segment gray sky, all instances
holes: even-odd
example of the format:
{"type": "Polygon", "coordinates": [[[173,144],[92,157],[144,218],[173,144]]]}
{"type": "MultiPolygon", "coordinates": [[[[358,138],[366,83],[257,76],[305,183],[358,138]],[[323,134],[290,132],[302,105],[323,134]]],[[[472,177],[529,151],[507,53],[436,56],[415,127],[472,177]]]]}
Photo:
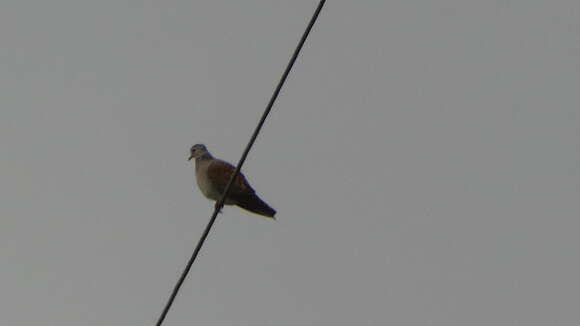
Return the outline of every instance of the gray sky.
{"type": "MultiPolygon", "coordinates": [[[[243,170],[261,196],[278,211],[276,223],[228,206],[220,217],[166,320],[166,325],[574,325],[580,324],[580,219],[580,123],[580,2],[573,0],[445,0],[328,1],[243,170]]],[[[0,104],[0,195],[2,199],[0,237],[0,318],[3,325],[153,325],[211,213],[213,205],[198,192],[187,157],[190,145],[204,142],[215,156],[236,163],[315,6],[317,1],[151,1],[5,0],[0,3],[0,104]]]]}

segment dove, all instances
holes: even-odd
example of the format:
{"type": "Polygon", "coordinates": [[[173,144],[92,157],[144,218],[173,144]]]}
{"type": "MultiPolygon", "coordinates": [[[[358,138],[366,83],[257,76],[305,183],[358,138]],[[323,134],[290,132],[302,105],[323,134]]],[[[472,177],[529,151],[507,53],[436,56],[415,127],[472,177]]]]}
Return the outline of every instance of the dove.
{"type": "MultiPolygon", "coordinates": [[[[235,172],[235,167],[229,163],[219,159],[214,158],[203,143],[191,146],[189,160],[195,159],[194,165],[197,184],[200,190],[205,197],[216,202],[220,199],[231,176],[235,172]]],[[[240,171],[232,184],[224,205],[235,205],[250,212],[270,218],[274,218],[276,211],[261,199],[258,196],[255,191],[250,185],[244,175],[240,171]]]]}

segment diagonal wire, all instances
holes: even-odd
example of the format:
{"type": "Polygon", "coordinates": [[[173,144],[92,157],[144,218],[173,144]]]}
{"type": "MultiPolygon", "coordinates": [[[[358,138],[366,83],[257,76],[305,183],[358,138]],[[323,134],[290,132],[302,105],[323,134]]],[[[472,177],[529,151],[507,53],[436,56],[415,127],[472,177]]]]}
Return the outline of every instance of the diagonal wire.
{"type": "Polygon", "coordinates": [[[241,157],[220,199],[215,205],[215,209],[185,268],[177,282],[155,326],[161,326],[179,290],[194,262],[214,223],[218,214],[223,206],[227,196],[235,178],[239,173],[243,164],[261,129],[271,109],[299,54],[326,0],[321,0],[318,5],[291,58],[270,100],[241,157]]]}

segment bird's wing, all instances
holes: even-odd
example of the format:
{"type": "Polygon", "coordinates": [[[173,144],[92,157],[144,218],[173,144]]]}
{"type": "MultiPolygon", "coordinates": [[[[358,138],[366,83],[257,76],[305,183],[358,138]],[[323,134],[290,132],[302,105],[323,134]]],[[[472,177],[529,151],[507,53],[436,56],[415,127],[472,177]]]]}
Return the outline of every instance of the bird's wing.
{"type": "MultiPolygon", "coordinates": [[[[207,171],[208,177],[220,193],[223,193],[231,176],[235,170],[235,167],[225,161],[219,160],[215,160],[209,164],[207,171]]],[[[254,190],[248,183],[244,175],[240,171],[233,183],[228,197],[235,197],[236,195],[253,194],[254,190]]]]}

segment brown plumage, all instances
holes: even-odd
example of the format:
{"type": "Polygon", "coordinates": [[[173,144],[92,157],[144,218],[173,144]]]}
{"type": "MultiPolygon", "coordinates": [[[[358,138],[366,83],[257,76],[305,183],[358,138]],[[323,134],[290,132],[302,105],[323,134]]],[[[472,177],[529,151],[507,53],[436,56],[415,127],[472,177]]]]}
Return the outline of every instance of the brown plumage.
{"type": "MultiPolygon", "coordinates": [[[[224,161],[213,158],[204,145],[198,144],[191,147],[191,155],[189,159],[195,158],[195,166],[197,183],[202,193],[208,198],[215,201],[220,199],[231,176],[235,170],[235,167],[224,161]]],[[[254,213],[268,217],[274,218],[276,211],[258,197],[253,189],[249,184],[243,174],[239,173],[233,183],[227,197],[225,204],[230,205],[235,205],[254,213]]]]}
{"type": "MultiPolygon", "coordinates": [[[[247,181],[244,175],[240,172],[236,177],[232,185],[228,195],[228,201],[242,208],[260,215],[273,218],[276,212],[256,195],[254,190],[247,181]]],[[[235,167],[225,161],[215,160],[209,164],[207,170],[207,177],[215,182],[214,186],[219,194],[221,196],[235,169],[235,167]]]]}

